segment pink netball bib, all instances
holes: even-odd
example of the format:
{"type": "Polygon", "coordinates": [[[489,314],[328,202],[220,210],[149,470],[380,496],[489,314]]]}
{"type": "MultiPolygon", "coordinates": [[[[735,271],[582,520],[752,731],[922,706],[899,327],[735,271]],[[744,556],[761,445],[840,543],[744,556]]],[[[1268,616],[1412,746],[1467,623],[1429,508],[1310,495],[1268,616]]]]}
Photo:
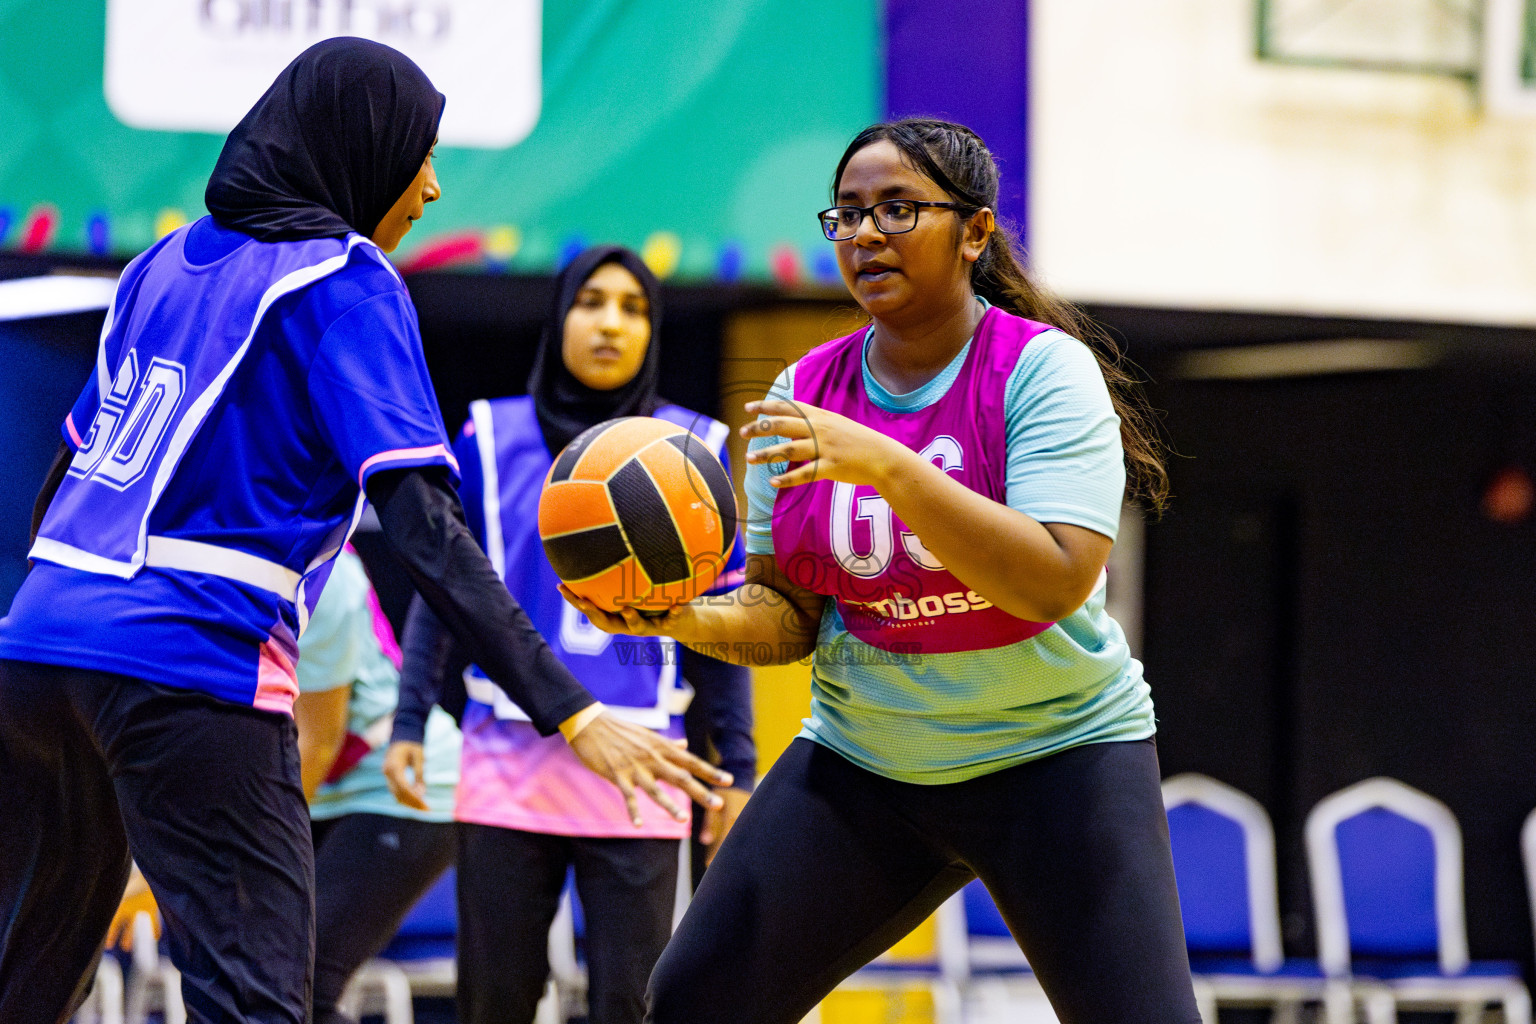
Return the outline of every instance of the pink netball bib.
{"type": "MultiPolygon", "coordinates": [[[[821,481],[777,492],[772,527],[777,562],[790,580],[812,591],[833,596],[848,631],[867,644],[893,652],[932,654],[996,648],[1030,638],[1052,625],[1021,620],[997,608],[951,574],[923,545],[872,487],[821,481]]],[[[1006,494],[1005,388],[1027,342],[1051,326],[1012,316],[993,306],[981,320],[959,375],[939,402],[910,412],[887,412],[868,399],[862,377],[863,330],[817,347],[795,365],[793,400],[845,415],[903,443],[973,490],[1001,503],[1006,494]]]]}

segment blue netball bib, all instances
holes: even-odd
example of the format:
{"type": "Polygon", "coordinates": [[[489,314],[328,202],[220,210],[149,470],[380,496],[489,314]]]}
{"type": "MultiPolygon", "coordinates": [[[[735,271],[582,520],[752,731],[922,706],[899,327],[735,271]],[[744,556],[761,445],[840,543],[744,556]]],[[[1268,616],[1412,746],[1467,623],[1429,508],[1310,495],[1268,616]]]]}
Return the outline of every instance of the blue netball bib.
{"type": "Polygon", "coordinates": [[[148,563],[213,572],[296,597],[302,574],[236,550],[148,535],[148,519],[190,444],[249,349],[265,312],[278,300],[344,268],[357,245],[372,245],[359,235],[278,245],[246,244],[206,267],[189,264],[182,251],[189,228],[183,227],[140,257],[125,273],[103,327],[95,376],[101,402],[92,423],[76,438],[79,447],[45,517],[30,556],[74,568],[130,579],[148,563]]]}

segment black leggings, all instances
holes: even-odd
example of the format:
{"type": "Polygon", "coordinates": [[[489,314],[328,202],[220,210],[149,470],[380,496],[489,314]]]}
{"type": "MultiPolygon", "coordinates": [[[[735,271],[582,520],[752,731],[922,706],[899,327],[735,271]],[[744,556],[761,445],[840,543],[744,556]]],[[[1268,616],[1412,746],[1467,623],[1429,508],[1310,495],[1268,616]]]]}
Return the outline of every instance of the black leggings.
{"type": "Polygon", "coordinates": [[[454,825],[450,822],[435,823],[369,813],[356,813],[313,823],[315,851],[316,951],[313,1006],[315,1024],[339,1024],[348,1020],[335,1007],[353,973],[390,941],[411,908],[453,862],[456,846],[454,825]]]}
{"type": "Polygon", "coordinates": [[[577,888],[585,915],[590,1024],[640,1024],[647,978],[670,934],[676,892],[679,840],[648,838],[586,838],[544,834],[460,822],[458,879],[459,935],[458,1017],[462,1024],[531,1024],[549,972],[547,937],[570,866],[574,866],[577,888]]]}
{"type": "Polygon", "coordinates": [[[867,771],[820,744],[797,738],[768,772],[704,877],[694,900],[651,977],[649,1020],[657,1024],[795,1024],[844,978],[891,946],[973,877],[979,876],[993,895],[1063,1024],[1198,1024],[1152,741],[1092,744],[960,783],[928,786],[897,782],[867,771]]]}

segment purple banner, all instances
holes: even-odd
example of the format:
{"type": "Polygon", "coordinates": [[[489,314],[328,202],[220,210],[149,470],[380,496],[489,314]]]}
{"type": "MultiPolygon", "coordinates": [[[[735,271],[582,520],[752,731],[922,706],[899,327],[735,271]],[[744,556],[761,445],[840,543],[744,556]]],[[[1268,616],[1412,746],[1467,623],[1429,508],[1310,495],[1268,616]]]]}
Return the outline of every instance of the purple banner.
{"type": "Polygon", "coordinates": [[[998,216],[1014,225],[1027,245],[1028,33],[1027,0],[886,0],[886,110],[889,117],[932,116],[967,124],[985,140],[998,161],[1001,176],[998,216]]]}

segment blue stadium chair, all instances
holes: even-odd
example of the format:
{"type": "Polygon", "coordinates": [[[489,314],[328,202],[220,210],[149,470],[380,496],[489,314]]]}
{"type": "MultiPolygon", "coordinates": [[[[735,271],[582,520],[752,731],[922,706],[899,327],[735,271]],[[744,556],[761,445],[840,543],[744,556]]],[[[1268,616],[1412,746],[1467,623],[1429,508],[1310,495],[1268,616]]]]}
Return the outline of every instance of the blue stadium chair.
{"type": "Polygon", "coordinates": [[[1533,924],[1536,928],[1536,810],[1533,810],[1524,821],[1521,832],[1521,848],[1533,924]]]}
{"type": "Polygon", "coordinates": [[[1321,964],[1329,977],[1367,979],[1375,986],[1366,1001],[1371,1021],[1394,1019],[1396,1007],[1457,1011],[1464,1020],[1475,1020],[1489,1002],[1501,1004],[1507,1024],[1531,1024],[1530,998],[1515,962],[1470,960],[1465,929],[1461,832],[1447,805],[1396,780],[1378,777],[1357,783],[1325,798],[1307,815],[1306,836],[1321,964]]]}
{"type": "Polygon", "coordinates": [[[457,928],[456,871],[450,867],[420,899],[407,915],[396,935],[381,953],[381,957],[403,964],[426,966],[443,960],[454,960],[457,928]]]}
{"type": "MultiPolygon", "coordinates": [[[[416,996],[453,996],[457,981],[456,948],[457,919],[456,873],[451,867],[422,897],[406,917],[396,935],[381,953],[362,967],[354,977],[342,1005],[357,1018],[368,1012],[382,1012],[386,1024],[414,1024],[412,1000],[416,996]]],[[[552,981],[536,1013],[535,1024],[560,1024],[564,1020],[552,981]]],[[[554,935],[552,931],[551,942],[553,958],[554,935]]]]}
{"type": "Polygon", "coordinates": [[[953,960],[961,977],[968,979],[985,975],[999,977],[1032,975],[1031,969],[990,894],[980,879],[973,879],[940,911],[941,951],[948,954],[963,953],[963,959],[957,955],[953,960]],[[956,935],[963,941],[963,946],[952,941],[956,935]],[[945,946],[946,938],[953,944],[945,946]]]}
{"type": "Polygon", "coordinates": [[[1164,780],[1163,792],[1186,939],[1193,974],[1201,982],[1202,1018],[1214,1022],[1216,1004],[1273,1007],[1275,1020],[1296,1020],[1303,1003],[1322,1001],[1327,1021],[1344,1024],[1350,1020],[1351,998],[1347,985],[1329,983],[1317,961],[1284,958],[1277,892],[1274,829],[1263,806],[1246,794],[1206,775],[1187,773],[1164,780]]]}
{"type": "Polygon", "coordinates": [[[959,992],[962,1009],[974,1009],[990,994],[997,996],[997,1007],[1009,1007],[1009,1019],[1019,1019],[1021,1014],[1032,1013],[1043,1020],[1055,1019],[1049,1013],[1044,993],[988,890],[979,879],[973,879],[941,907],[937,914],[937,944],[942,973],[959,992]]]}

